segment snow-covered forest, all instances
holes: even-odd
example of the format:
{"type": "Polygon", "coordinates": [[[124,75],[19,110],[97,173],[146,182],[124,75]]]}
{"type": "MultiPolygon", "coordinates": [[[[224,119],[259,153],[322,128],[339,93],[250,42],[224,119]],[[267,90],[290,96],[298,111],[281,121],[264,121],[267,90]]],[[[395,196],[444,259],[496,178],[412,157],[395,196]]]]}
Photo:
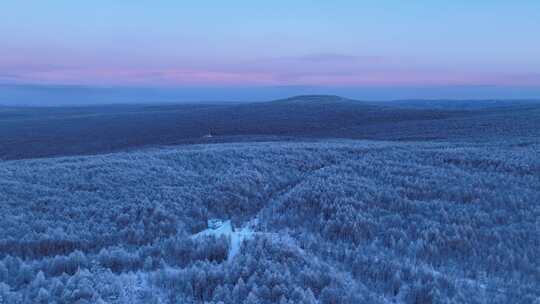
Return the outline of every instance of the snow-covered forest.
{"type": "Polygon", "coordinates": [[[2,205],[0,224],[0,303],[403,303],[536,303],[540,297],[540,142],[517,139],[486,143],[428,142],[403,142],[338,140],[291,142],[232,143],[155,148],[109,154],[6,161],[0,162],[0,201],[2,205]],[[205,233],[210,219],[230,220],[235,233],[205,233]],[[242,237],[237,253],[230,257],[231,239],[249,230],[249,237],[242,237]]]}

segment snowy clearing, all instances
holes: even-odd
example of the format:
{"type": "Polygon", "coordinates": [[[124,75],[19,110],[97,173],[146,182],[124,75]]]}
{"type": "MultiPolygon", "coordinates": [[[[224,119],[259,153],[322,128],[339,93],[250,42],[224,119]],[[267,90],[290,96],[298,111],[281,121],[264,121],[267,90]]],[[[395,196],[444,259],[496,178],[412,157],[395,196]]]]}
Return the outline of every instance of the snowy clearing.
{"type": "Polygon", "coordinates": [[[238,254],[241,245],[244,240],[253,238],[255,236],[255,232],[249,227],[244,227],[238,230],[235,230],[230,220],[220,222],[218,221],[213,221],[211,226],[209,220],[209,228],[206,229],[192,236],[194,238],[206,237],[210,236],[217,237],[225,236],[230,240],[230,244],[228,256],[229,262],[234,256],[238,254]]]}

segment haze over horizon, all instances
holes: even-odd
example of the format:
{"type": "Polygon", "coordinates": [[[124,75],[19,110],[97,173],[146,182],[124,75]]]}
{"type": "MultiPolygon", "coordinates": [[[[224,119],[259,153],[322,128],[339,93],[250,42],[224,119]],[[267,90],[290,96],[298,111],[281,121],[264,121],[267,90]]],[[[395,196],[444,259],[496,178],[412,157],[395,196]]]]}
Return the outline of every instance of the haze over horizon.
{"type": "Polygon", "coordinates": [[[39,89],[44,104],[48,96],[55,102],[90,92],[109,102],[148,98],[160,101],[228,100],[265,100],[301,94],[336,94],[352,98],[376,100],[418,98],[435,99],[536,98],[540,96],[540,41],[537,37],[540,17],[540,2],[523,1],[518,5],[505,1],[454,1],[450,3],[419,1],[406,3],[394,1],[343,1],[328,3],[320,1],[278,1],[262,4],[245,1],[181,3],[173,1],[137,2],[99,0],[88,3],[60,0],[44,2],[35,0],[22,2],[11,1],[0,5],[0,35],[4,37],[0,51],[0,92],[5,98],[0,103],[35,103],[35,89],[39,89]]]}
{"type": "Polygon", "coordinates": [[[218,102],[253,102],[268,101],[302,95],[336,95],[347,98],[363,101],[381,101],[422,99],[428,100],[540,100],[540,88],[481,86],[411,87],[319,87],[297,86],[265,87],[201,87],[197,88],[189,87],[180,88],[124,87],[113,86],[109,87],[52,85],[0,85],[0,106],[48,106],[106,104],[149,103],[218,102]]]}

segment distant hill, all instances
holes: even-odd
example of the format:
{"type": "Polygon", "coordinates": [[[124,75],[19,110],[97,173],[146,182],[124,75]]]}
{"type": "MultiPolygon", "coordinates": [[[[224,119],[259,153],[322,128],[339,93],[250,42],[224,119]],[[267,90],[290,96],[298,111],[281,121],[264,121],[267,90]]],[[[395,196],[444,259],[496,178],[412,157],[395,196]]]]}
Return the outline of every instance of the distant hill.
{"type": "Polygon", "coordinates": [[[271,103],[326,103],[349,102],[358,102],[358,101],[335,95],[298,95],[287,98],[271,101],[271,103]]]}
{"type": "Polygon", "coordinates": [[[290,139],[336,138],[359,138],[393,140],[463,140],[502,136],[538,136],[540,123],[540,104],[532,102],[422,101],[373,102],[359,101],[331,95],[306,95],[265,102],[243,103],[204,103],[147,105],[109,105],[70,107],[0,107],[0,159],[11,159],[80,154],[93,154],[148,146],[208,142],[290,139]],[[210,132],[214,136],[210,139],[202,137],[210,132]]]}

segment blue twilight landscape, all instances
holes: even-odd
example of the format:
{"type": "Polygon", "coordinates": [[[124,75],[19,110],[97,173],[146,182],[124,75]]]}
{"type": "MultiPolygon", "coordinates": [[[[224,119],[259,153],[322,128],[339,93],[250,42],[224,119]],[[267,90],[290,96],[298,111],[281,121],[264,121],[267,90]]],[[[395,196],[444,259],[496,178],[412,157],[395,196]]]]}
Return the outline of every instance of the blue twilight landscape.
{"type": "Polygon", "coordinates": [[[304,0],[144,1],[0,0],[0,304],[540,304],[540,0],[443,1],[347,0],[323,1],[304,0]]]}

